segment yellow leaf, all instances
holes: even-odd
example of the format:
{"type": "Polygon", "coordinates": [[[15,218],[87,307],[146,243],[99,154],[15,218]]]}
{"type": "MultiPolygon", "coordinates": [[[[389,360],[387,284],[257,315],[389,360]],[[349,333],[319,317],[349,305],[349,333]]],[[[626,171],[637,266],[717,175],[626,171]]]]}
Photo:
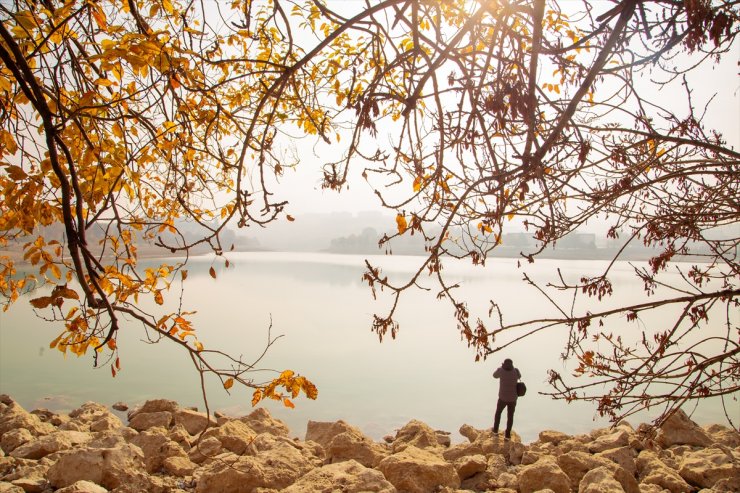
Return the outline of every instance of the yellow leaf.
{"type": "Polygon", "coordinates": [[[403,215],[399,213],[396,218],[397,227],[399,234],[403,234],[407,229],[408,227],[407,222],[404,216],[405,215],[403,215]]]}
{"type": "Polygon", "coordinates": [[[60,340],[64,334],[65,333],[63,333],[58,336],[50,343],[49,348],[51,349],[55,348],[60,340]]]}
{"type": "Polygon", "coordinates": [[[252,401],[252,405],[253,407],[257,405],[262,398],[262,391],[258,388],[253,394],[252,401]]]}
{"type": "Polygon", "coordinates": [[[223,384],[224,389],[228,390],[229,389],[233,386],[234,382],[234,379],[232,378],[228,378],[223,384]]]}
{"type": "Polygon", "coordinates": [[[204,347],[202,343],[198,341],[195,341],[194,345],[195,345],[196,350],[199,352],[204,350],[204,347]]]}

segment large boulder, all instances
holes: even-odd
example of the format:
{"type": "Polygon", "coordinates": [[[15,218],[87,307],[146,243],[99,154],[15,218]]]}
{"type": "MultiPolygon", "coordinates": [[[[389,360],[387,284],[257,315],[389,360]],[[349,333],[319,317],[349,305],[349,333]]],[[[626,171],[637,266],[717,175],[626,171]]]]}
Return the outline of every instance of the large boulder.
{"type": "Polygon", "coordinates": [[[611,433],[606,434],[599,437],[588,445],[589,452],[594,453],[603,452],[607,450],[618,448],[626,446],[630,443],[630,434],[627,430],[618,428],[611,433]]]}
{"type": "Polygon", "coordinates": [[[180,409],[179,405],[176,401],[164,399],[155,399],[146,401],[143,405],[128,412],[128,419],[130,420],[134,418],[137,414],[142,413],[165,412],[174,413],[180,409]]]}
{"type": "Polygon", "coordinates": [[[24,428],[18,428],[5,432],[0,439],[0,447],[6,454],[10,454],[14,450],[20,446],[33,440],[34,436],[31,432],[24,428]]]}
{"type": "Polygon", "coordinates": [[[679,471],[680,476],[692,485],[704,488],[712,488],[719,480],[734,478],[740,478],[740,453],[733,454],[729,449],[717,447],[712,447],[688,452],[684,456],[679,471]]]}
{"type": "Polygon", "coordinates": [[[47,478],[54,488],[63,488],[82,480],[90,481],[111,490],[124,485],[130,486],[141,485],[141,491],[146,491],[147,479],[145,470],[143,453],[140,448],[130,444],[124,444],[116,448],[90,448],[86,447],[77,449],[60,456],[58,460],[50,467],[47,473],[47,478]]]}
{"type": "Polygon", "coordinates": [[[653,484],[671,492],[669,493],[688,493],[694,490],[679,474],[679,473],[661,461],[655,452],[648,450],[642,450],[637,457],[637,462],[638,475],[641,485],[646,485],[653,484]]]}
{"type": "Polygon", "coordinates": [[[571,488],[574,490],[578,489],[583,478],[589,471],[599,467],[603,467],[607,469],[618,482],[626,493],[640,493],[640,489],[633,473],[628,472],[617,463],[605,457],[578,451],[571,451],[557,457],[557,463],[562,471],[567,475],[570,481],[571,488]]]}
{"type": "Polygon", "coordinates": [[[361,433],[358,429],[342,420],[334,422],[320,422],[309,420],[307,424],[307,428],[305,436],[305,441],[313,441],[326,448],[334,437],[339,434],[348,431],[356,431],[361,433]]]}
{"type": "Polygon", "coordinates": [[[215,437],[206,437],[197,442],[188,452],[188,456],[190,460],[197,464],[202,464],[209,461],[223,452],[223,447],[221,441],[215,437]]]}
{"type": "Polygon", "coordinates": [[[374,441],[362,433],[359,429],[340,420],[334,423],[325,423],[309,421],[307,427],[306,440],[318,443],[323,447],[327,463],[334,463],[352,459],[367,467],[376,467],[382,459],[388,455],[387,449],[382,445],[374,441]]]}
{"type": "Polygon", "coordinates": [[[290,431],[287,425],[282,421],[271,416],[267,409],[263,408],[257,408],[246,416],[239,418],[239,421],[244,423],[258,434],[263,433],[267,433],[280,436],[288,436],[290,431]]]}
{"type": "Polygon", "coordinates": [[[625,491],[620,483],[613,476],[610,470],[605,467],[598,467],[587,472],[583,477],[578,488],[578,493],[625,493],[625,491]]]}
{"type": "Polygon", "coordinates": [[[87,402],[78,408],[70,412],[68,416],[70,419],[60,425],[60,429],[74,431],[85,431],[98,432],[114,430],[123,427],[123,422],[105,406],[94,402],[87,402]]]}
{"type": "Polygon", "coordinates": [[[314,469],[306,474],[293,484],[282,490],[282,493],[305,493],[326,492],[361,493],[396,493],[396,488],[389,482],[385,478],[381,472],[366,467],[354,460],[349,460],[343,462],[327,465],[314,469]]]}
{"type": "Polygon", "coordinates": [[[432,448],[437,448],[441,446],[437,432],[426,424],[417,420],[412,420],[398,430],[392,444],[392,449],[394,453],[402,451],[409,446],[413,446],[421,449],[432,448]]]}
{"type": "Polygon", "coordinates": [[[219,427],[211,428],[202,435],[201,440],[211,438],[215,438],[219,440],[223,448],[238,455],[243,454],[254,440],[256,436],[255,432],[243,422],[236,420],[232,420],[226,422],[219,427]]]}
{"type": "Polygon", "coordinates": [[[14,449],[10,455],[14,457],[38,460],[50,454],[85,444],[91,441],[92,437],[89,433],[74,431],[67,431],[61,430],[40,437],[24,444],[14,449]]]}
{"type": "Polygon", "coordinates": [[[720,444],[730,448],[736,448],[740,447],[740,432],[721,424],[713,424],[702,427],[711,437],[714,443],[720,444]]]}
{"type": "Polygon", "coordinates": [[[438,455],[428,450],[418,448],[412,445],[399,452],[384,458],[377,467],[387,479],[391,483],[400,491],[408,493],[427,493],[441,487],[456,488],[460,487],[460,480],[453,465],[438,455]]]}
{"type": "Polygon", "coordinates": [[[129,427],[130,427],[138,431],[142,431],[157,427],[168,429],[173,423],[173,414],[168,411],[157,411],[153,412],[137,412],[129,421],[129,427]]]}
{"type": "Polygon", "coordinates": [[[49,423],[44,422],[36,415],[29,413],[15,401],[11,401],[10,403],[0,407],[0,439],[7,432],[17,429],[25,429],[35,436],[39,436],[48,434],[55,430],[55,427],[49,423]]]}
{"type": "Polygon", "coordinates": [[[281,490],[291,485],[299,478],[314,468],[315,464],[299,449],[291,446],[283,445],[259,452],[255,455],[239,456],[232,454],[221,455],[218,460],[213,461],[199,470],[200,474],[197,480],[196,493],[251,493],[259,488],[281,490]]]}
{"type": "Polygon", "coordinates": [[[656,437],[656,441],[661,447],[666,448],[676,445],[685,445],[705,447],[711,445],[713,441],[710,435],[703,429],[691,420],[683,410],[679,409],[669,416],[659,428],[656,437]]]}
{"type": "Polygon", "coordinates": [[[160,428],[154,428],[149,430],[141,432],[130,440],[130,443],[139,447],[143,451],[145,465],[147,473],[154,473],[158,472],[163,468],[165,460],[170,457],[180,457],[187,458],[187,454],[180,445],[170,439],[165,434],[165,430],[160,428]]]}
{"type": "Polygon", "coordinates": [[[518,474],[519,491],[522,493],[534,493],[545,489],[549,489],[556,493],[571,493],[570,480],[568,476],[551,457],[543,457],[534,464],[523,466],[518,474]]]}
{"type": "Polygon", "coordinates": [[[205,413],[200,412],[189,409],[178,409],[172,413],[173,417],[174,423],[180,425],[191,435],[197,435],[205,431],[208,427],[212,427],[216,426],[216,420],[210,417],[205,413]]]}
{"type": "Polygon", "coordinates": [[[550,443],[556,446],[563,442],[571,439],[571,436],[561,432],[553,430],[544,430],[539,433],[539,443],[550,443]]]}

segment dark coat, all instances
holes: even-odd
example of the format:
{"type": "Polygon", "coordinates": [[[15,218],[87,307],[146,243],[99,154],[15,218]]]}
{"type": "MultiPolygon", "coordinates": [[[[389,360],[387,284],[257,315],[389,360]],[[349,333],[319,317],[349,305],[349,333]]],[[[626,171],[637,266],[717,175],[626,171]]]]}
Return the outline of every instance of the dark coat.
{"type": "Polygon", "coordinates": [[[494,378],[500,379],[499,394],[499,399],[505,402],[517,402],[516,382],[521,378],[521,372],[511,364],[506,364],[501,367],[497,368],[493,374],[494,378]]]}

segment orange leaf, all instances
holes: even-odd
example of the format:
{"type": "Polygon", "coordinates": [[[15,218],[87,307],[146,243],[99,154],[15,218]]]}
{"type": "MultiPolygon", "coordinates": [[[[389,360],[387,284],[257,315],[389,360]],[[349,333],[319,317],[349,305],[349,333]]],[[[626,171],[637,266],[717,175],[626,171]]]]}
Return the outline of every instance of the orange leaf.
{"type": "Polygon", "coordinates": [[[209,272],[210,276],[215,279],[216,279],[216,273],[214,268],[212,267],[210,267],[209,272]]]}
{"type": "Polygon", "coordinates": [[[396,221],[399,234],[403,234],[407,229],[408,227],[407,222],[405,218],[401,213],[397,214],[396,221]]]}
{"type": "Polygon", "coordinates": [[[288,398],[284,398],[283,401],[284,406],[292,409],[296,407],[295,406],[292,401],[291,402],[288,398]]]}
{"type": "Polygon", "coordinates": [[[262,398],[262,392],[259,388],[253,393],[252,404],[253,407],[257,405],[262,398]]]}
{"type": "Polygon", "coordinates": [[[33,307],[40,309],[42,309],[48,307],[52,302],[54,298],[53,298],[49,296],[45,296],[29,300],[33,307]]]}
{"type": "Polygon", "coordinates": [[[228,378],[223,384],[224,389],[228,390],[229,389],[233,386],[234,380],[233,378],[228,378]]]}
{"type": "Polygon", "coordinates": [[[290,222],[296,221],[295,220],[295,218],[290,215],[286,215],[286,219],[290,222]]]}

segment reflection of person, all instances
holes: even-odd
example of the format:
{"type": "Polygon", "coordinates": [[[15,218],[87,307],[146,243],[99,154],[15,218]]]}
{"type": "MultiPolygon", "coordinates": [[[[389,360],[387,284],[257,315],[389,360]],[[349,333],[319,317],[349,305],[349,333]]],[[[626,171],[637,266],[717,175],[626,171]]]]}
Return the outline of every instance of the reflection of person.
{"type": "Polygon", "coordinates": [[[507,410],[507,418],[505,436],[506,440],[510,438],[513,422],[514,413],[518,396],[516,386],[517,382],[521,377],[519,370],[514,367],[512,360],[507,358],[504,361],[501,367],[495,370],[493,377],[500,380],[499,387],[499,396],[495,414],[494,425],[493,430],[494,434],[498,433],[501,415],[505,407],[507,410]]]}

